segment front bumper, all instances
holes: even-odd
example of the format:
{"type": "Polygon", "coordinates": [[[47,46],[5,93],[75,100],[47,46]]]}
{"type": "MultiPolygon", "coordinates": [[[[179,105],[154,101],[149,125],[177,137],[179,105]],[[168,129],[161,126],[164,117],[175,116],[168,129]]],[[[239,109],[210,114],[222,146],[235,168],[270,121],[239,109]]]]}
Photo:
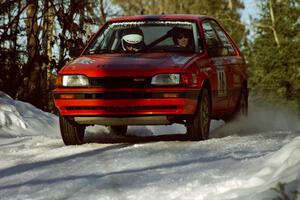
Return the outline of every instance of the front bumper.
{"type": "Polygon", "coordinates": [[[84,116],[86,117],[74,117],[74,121],[79,124],[97,124],[110,126],[129,125],[164,125],[169,124],[171,123],[170,119],[166,116],[150,116],[124,117],[99,117],[91,116],[93,117],[88,117],[84,116]]]}
{"type": "Polygon", "coordinates": [[[186,88],[177,89],[179,88],[149,89],[135,89],[113,90],[105,91],[105,89],[98,89],[90,88],[86,89],[70,88],[59,88],[54,91],[55,106],[59,109],[61,115],[73,120],[80,124],[122,125],[123,124],[133,125],[152,124],[168,124],[172,123],[170,119],[173,117],[178,117],[182,115],[190,115],[194,114],[197,104],[199,90],[186,88]]]}

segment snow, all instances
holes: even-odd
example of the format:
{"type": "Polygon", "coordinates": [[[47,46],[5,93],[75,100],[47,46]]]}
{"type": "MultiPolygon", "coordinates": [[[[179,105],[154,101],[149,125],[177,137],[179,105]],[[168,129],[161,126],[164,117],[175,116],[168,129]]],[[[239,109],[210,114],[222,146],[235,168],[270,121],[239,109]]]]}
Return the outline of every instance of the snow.
{"type": "Polygon", "coordinates": [[[280,193],[275,190],[279,183],[284,183],[286,195],[292,199],[295,191],[300,191],[300,128],[299,117],[284,108],[251,106],[249,119],[240,119],[228,124],[218,121],[212,122],[210,139],[206,141],[192,142],[186,140],[184,127],[180,125],[166,126],[141,126],[129,128],[128,137],[121,137],[110,135],[105,127],[97,126],[88,127],[86,131],[86,144],[79,146],[65,146],[61,140],[57,116],[42,111],[27,103],[16,101],[0,91],[0,199],[119,199],[206,199],[214,200],[225,199],[271,199],[282,197],[280,193]]]}

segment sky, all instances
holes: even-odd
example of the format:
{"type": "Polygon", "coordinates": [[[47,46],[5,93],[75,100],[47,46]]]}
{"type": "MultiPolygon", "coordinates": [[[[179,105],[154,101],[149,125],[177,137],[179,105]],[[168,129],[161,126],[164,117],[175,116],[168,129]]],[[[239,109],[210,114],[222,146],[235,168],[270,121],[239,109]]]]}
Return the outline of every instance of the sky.
{"type": "Polygon", "coordinates": [[[257,4],[258,3],[254,0],[243,0],[243,1],[245,8],[241,13],[242,15],[242,21],[246,23],[248,27],[250,24],[250,16],[254,17],[252,18],[258,17],[259,12],[257,4]]]}

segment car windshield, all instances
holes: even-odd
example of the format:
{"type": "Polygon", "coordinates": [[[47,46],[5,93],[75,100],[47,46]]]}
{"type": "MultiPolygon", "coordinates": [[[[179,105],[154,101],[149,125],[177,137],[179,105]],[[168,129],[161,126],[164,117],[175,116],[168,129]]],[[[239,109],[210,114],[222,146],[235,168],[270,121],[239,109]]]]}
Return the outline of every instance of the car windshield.
{"type": "Polygon", "coordinates": [[[97,34],[84,53],[85,55],[92,54],[110,53],[145,52],[201,52],[199,44],[199,36],[195,22],[185,21],[175,21],[136,21],[116,22],[108,24],[101,32],[97,34]]]}

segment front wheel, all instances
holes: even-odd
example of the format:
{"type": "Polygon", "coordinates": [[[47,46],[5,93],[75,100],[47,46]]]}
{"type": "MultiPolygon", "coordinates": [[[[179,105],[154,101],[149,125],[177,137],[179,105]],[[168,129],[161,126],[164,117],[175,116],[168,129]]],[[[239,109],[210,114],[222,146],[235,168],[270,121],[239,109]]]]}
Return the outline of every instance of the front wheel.
{"type": "Polygon", "coordinates": [[[76,125],[71,123],[65,118],[61,116],[59,118],[61,134],[63,141],[65,145],[79,145],[83,144],[84,140],[84,135],[85,127],[83,126],[76,125]]]}
{"type": "Polygon", "coordinates": [[[207,88],[203,88],[199,99],[200,100],[196,114],[192,118],[187,120],[187,133],[190,139],[191,140],[195,141],[204,140],[208,139],[209,134],[210,122],[211,107],[210,98],[207,88]]]}

